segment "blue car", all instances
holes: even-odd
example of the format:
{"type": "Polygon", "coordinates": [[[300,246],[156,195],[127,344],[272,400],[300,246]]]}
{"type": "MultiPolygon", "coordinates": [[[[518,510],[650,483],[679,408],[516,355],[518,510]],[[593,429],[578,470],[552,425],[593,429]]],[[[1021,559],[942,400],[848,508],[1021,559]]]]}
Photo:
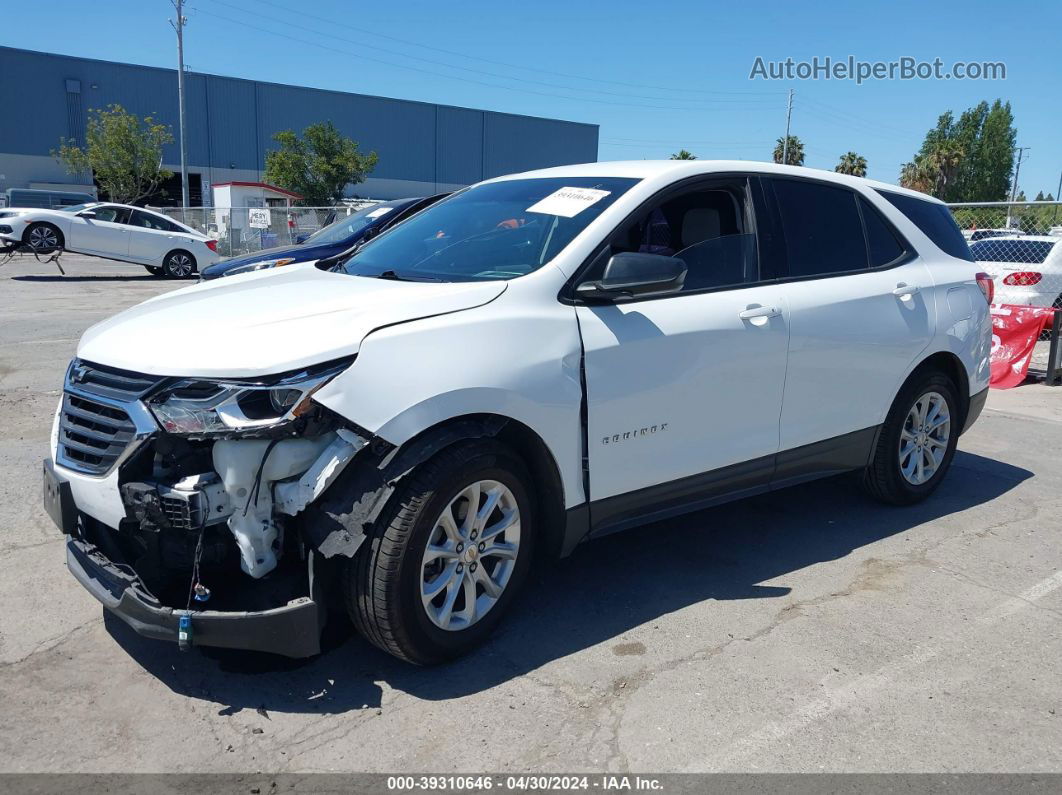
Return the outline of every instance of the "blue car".
{"type": "Polygon", "coordinates": [[[201,280],[207,280],[300,262],[324,259],[341,253],[360,243],[365,242],[447,195],[441,194],[435,196],[394,200],[371,205],[322,228],[297,244],[278,247],[221,260],[201,270],[201,280]]]}

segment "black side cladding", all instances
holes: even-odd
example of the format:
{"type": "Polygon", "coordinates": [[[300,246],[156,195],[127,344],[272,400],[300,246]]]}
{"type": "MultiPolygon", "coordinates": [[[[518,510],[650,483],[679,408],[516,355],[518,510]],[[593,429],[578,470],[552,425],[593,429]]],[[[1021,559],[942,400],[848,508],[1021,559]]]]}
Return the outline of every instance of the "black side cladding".
{"type": "Polygon", "coordinates": [[[507,423],[503,418],[486,417],[460,420],[437,429],[429,430],[399,449],[377,438],[351,462],[317,502],[306,509],[301,527],[305,540],[327,558],[338,555],[353,557],[401,479],[413,469],[446,447],[463,440],[496,436],[507,423]]]}

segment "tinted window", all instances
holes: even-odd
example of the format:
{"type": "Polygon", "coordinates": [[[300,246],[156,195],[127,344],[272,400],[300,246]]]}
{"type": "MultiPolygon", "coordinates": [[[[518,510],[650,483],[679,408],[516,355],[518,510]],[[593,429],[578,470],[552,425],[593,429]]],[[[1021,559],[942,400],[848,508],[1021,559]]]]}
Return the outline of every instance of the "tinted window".
{"type": "Polygon", "coordinates": [[[878,211],[865,200],[861,198],[859,200],[866,236],[870,267],[879,267],[887,265],[900,258],[905,252],[905,247],[897,238],[891,227],[878,211]]]}
{"type": "Polygon", "coordinates": [[[161,231],[166,231],[175,232],[184,231],[168,220],[160,216],[138,210],[135,210],[132,215],[131,225],[161,231]]]}
{"type": "Polygon", "coordinates": [[[346,242],[372,224],[394,212],[396,207],[402,206],[404,202],[390,202],[372,205],[357,211],[348,216],[342,218],[312,234],[305,242],[311,244],[330,244],[346,242]]]}
{"type": "Polygon", "coordinates": [[[986,239],[970,245],[970,250],[975,261],[1039,264],[1045,261],[1056,243],[1052,241],[986,239]]]}
{"type": "Polygon", "coordinates": [[[745,180],[732,184],[713,183],[711,187],[702,185],[669,197],[645,210],[626,230],[622,230],[599,266],[602,272],[610,254],[627,251],[673,256],[682,260],[688,268],[683,290],[688,291],[730,286],[752,281],[757,278],[755,236],[745,226],[745,180]]]}
{"type": "Polygon", "coordinates": [[[950,212],[945,205],[887,191],[877,191],[898,209],[913,223],[936,245],[947,254],[965,260],[974,261],[969,248],[950,212]]]}
{"type": "Polygon", "coordinates": [[[446,282],[509,279],[535,271],[551,260],[609,206],[639,180],[607,177],[553,177],[503,180],[474,186],[434,205],[368,243],[344,263],[344,271],[353,275],[446,282]]]}
{"type": "Polygon", "coordinates": [[[846,189],[798,180],[774,179],[773,183],[786,244],[789,275],[799,277],[856,271],[867,268],[867,247],[854,193],[846,189]]]}

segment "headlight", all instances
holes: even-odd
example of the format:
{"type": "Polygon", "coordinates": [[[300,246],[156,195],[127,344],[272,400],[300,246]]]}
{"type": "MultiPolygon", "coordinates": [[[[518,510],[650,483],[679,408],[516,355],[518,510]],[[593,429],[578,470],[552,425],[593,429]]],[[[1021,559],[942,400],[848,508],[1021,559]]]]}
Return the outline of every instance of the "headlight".
{"type": "Polygon", "coordinates": [[[19,216],[25,213],[22,211],[0,211],[0,218],[10,218],[19,216]]]}
{"type": "Polygon", "coordinates": [[[295,258],[279,258],[277,259],[265,260],[237,267],[227,271],[224,275],[227,276],[284,266],[295,262],[295,258]]]}
{"type": "Polygon", "coordinates": [[[254,432],[283,426],[310,410],[312,395],[350,365],[351,358],[285,376],[256,382],[235,380],[223,381],[187,379],[171,384],[150,399],[147,404],[161,426],[167,433],[196,436],[207,436],[237,432],[254,432]]]}

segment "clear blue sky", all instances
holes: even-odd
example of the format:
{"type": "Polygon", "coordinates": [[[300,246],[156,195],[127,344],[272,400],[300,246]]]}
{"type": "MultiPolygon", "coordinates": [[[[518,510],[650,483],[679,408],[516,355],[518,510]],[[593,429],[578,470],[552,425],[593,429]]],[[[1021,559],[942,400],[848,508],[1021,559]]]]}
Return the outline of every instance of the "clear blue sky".
{"type": "MultiPolygon", "coordinates": [[[[784,132],[785,90],[796,89],[792,131],[805,142],[808,166],[832,169],[841,153],[853,149],[868,158],[869,176],[892,182],[941,112],[952,108],[957,113],[983,99],[1008,98],[1014,107],[1019,145],[1032,147],[1021,169],[1020,186],[1030,198],[1040,191],[1057,193],[1062,157],[1062,3],[1009,0],[951,2],[944,0],[839,3],[550,0],[524,3],[420,0],[374,3],[339,0],[189,0],[185,62],[195,71],[590,122],[601,125],[600,160],[662,158],[684,146],[702,158],[770,159],[774,140],[784,132]],[[850,54],[861,60],[927,59],[1006,62],[1007,80],[878,81],[860,85],[835,80],[766,82],[747,79],[755,58],[809,60],[815,55],[845,58],[850,54]]],[[[168,0],[57,1],[46,3],[5,1],[0,43],[30,49],[159,66],[175,66],[174,35],[166,20],[174,14],[168,0]]]]}

